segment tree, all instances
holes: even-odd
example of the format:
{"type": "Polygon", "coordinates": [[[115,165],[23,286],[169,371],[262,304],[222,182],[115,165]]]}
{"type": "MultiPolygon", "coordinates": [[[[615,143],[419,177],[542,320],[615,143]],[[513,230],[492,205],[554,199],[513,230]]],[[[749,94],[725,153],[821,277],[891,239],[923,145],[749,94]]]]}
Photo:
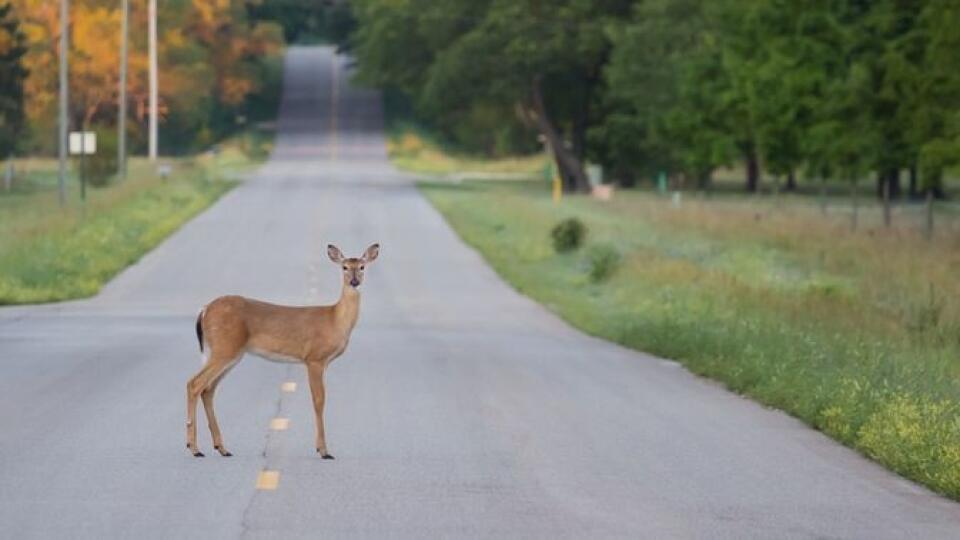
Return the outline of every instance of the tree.
{"type": "Polygon", "coordinates": [[[758,72],[766,53],[756,47],[757,38],[765,23],[758,14],[764,4],[758,2],[747,5],[730,0],[706,3],[695,0],[651,0],[641,3],[634,11],[632,21],[614,34],[614,48],[605,74],[609,83],[608,99],[612,101],[616,124],[607,125],[614,136],[633,120],[633,132],[642,135],[633,155],[621,145],[611,145],[609,137],[598,137],[609,148],[616,148],[617,159],[649,163],[658,168],[673,168],[705,187],[714,168],[731,163],[739,155],[746,164],[746,190],[756,190],[759,178],[760,150],[758,142],[758,121],[761,99],[758,93],[758,72]]]}
{"type": "Polygon", "coordinates": [[[439,4],[420,0],[400,2],[384,0],[364,0],[354,5],[359,27],[353,41],[363,77],[383,85],[395,85],[415,96],[421,112],[448,124],[478,106],[504,111],[515,111],[549,143],[568,191],[586,191],[589,187],[582,161],[587,151],[587,134],[602,84],[602,69],[611,48],[604,28],[628,13],[631,2],[624,0],[564,0],[559,2],[491,0],[476,2],[460,0],[439,4]]]}
{"type": "Polygon", "coordinates": [[[601,161],[620,176],[629,175],[631,170],[650,175],[660,171],[679,170],[697,177],[699,169],[711,169],[722,158],[701,153],[703,146],[691,144],[694,136],[707,133],[709,110],[694,106],[700,96],[695,87],[683,83],[698,72],[700,60],[710,57],[712,37],[706,28],[701,2],[694,0],[653,0],[636,5],[631,23],[610,28],[610,37],[614,47],[604,73],[608,88],[604,97],[605,117],[592,129],[591,140],[601,161]],[[685,113],[696,111],[697,117],[685,113]]]}
{"type": "Polygon", "coordinates": [[[960,25],[960,6],[949,0],[931,0],[920,13],[913,36],[899,44],[899,48],[910,52],[909,56],[919,60],[907,66],[912,72],[905,90],[905,110],[909,112],[909,122],[905,122],[905,138],[914,150],[920,179],[919,188],[930,190],[942,197],[942,178],[945,167],[960,165],[960,37],[956,30],[960,25]]]}
{"type": "MultiPolygon", "coordinates": [[[[167,0],[159,4],[159,51],[161,71],[160,97],[165,151],[184,151],[210,144],[236,125],[237,114],[245,113],[251,98],[261,92],[267,60],[278,52],[282,41],[281,29],[275,23],[252,21],[243,2],[192,0],[167,0]]],[[[106,126],[116,122],[117,85],[119,73],[120,3],[113,0],[71,0],[71,32],[70,71],[72,124],[106,126]]],[[[55,127],[60,23],[58,3],[47,0],[12,0],[26,36],[24,63],[32,69],[24,84],[26,124],[25,144],[30,151],[49,152],[56,147],[56,139],[50,136],[55,127]]],[[[131,2],[129,72],[127,92],[132,113],[145,111],[147,98],[147,56],[146,32],[136,31],[147,26],[145,3],[131,2]]],[[[134,147],[145,143],[143,114],[136,121],[128,124],[134,147]]]]}
{"type": "Polygon", "coordinates": [[[21,30],[11,3],[0,5],[0,159],[9,156],[16,148],[23,129],[24,119],[24,81],[29,74],[23,65],[23,59],[26,54],[26,38],[21,30]]]}

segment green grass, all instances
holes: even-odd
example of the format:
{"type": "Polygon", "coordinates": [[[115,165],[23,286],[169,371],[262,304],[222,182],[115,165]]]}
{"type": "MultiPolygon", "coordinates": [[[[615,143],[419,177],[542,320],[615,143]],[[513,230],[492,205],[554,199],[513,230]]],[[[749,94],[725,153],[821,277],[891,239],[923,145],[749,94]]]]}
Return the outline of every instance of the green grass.
{"type": "Polygon", "coordinates": [[[543,176],[546,160],[543,154],[495,158],[472,156],[452,151],[442,146],[422,131],[417,129],[411,124],[397,122],[389,131],[388,152],[393,162],[398,168],[410,172],[431,175],[447,175],[459,173],[485,173],[493,175],[500,174],[533,177],[543,176]]]}
{"type": "Polygon", "coordinates": [[[0,304],[42,303],[93,296],[114,275],[140,258],[188,220],[206,208],[236,184],[236,178],[250,169],[266,156],[272,143],[269,133],[244,133],[221,145],[219,151],[187,159],[163,159],[173,170],[166,180],[157,175],[156,167],[141,159],[131,160],[128,179],[99,189],[90,187],[86,203],[80,203],[76,179],[70,177],[67,207],[60,208],[56,188],[56,163],[52,160],[23,160],[18,162],[19,176],[9,192],[0,192],[0,304]]]}
{"type": "Polygon", "coordinates": [[[687,200],[678,208],[650,193],[620,192],[608,204],[584,197],[568,197],[555,206],[542,182],[468,182],[461,184],[423,183],[420,188],[466,241],[479,250],[508,282],[588,333],[684,363],[691,371],[723,382],[733,390],[790,413],[901,474],[960,500],[960,280],[955,279],[960,257],[955,235],[945,235],[925,243],[913,227],[888,230],[873,226],[850,234],[845,216],[823,217],[814,205],[785,203],[760,209],[755,199],[687,200]],[[573,254],[555,254],[548,233],[555,224],[568,217],[580,218],[588,228],[585,246],[573,254]],[[591,279],[598,245],[616,265],[604,280],[591,279]]]}

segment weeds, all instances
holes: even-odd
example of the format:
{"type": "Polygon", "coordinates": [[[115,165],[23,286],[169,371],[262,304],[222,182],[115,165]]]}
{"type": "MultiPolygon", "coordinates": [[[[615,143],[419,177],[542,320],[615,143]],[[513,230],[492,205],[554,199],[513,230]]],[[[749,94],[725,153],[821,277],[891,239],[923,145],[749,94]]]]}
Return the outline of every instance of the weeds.
{"type": "Polygon", "coordinates": [[[445,149],[422,133],[409,126],[401,125],[390,134],[388,142],[388,152],[394,163],[401,169],[417,173],[442,175],[466,171],[493,174],[517,174],[530,177],[542,175],[546,162],[542,154],[527,156],[504,157],[494,160],[475,158],[445,149]]]}
{"type": "Polygon", "coordinates": [[[214,202],[236,183],[224,179],[247,170],[266,154],[271,143],[267,134],[242,134],[222,145],[219,152],[188,160],[170,160],[174,172],[166,181],[157,176],[156,167],[142,160],[131,161],[129,179],[89,191],[85,206],[78,203],[76,180],[70,179],[69,206],[60,209],[55,189],[55,163],[41,161],[27,162],[29,169],[17,190],[0,196],[0,211],[3,227],[0,231],[0,304],[39,303],[86,297],[96,294],[107,280],[137,260],[185,222],[214,202]]]}
{"type": "Polygon", "coordinates": [[[848,233],[845,221],[825,221],[814,206],[785,205],[766,219],[757,222],[755,204],[748,201],[710,201],[674,208],[652,195],[621,191],[613,202],[599,203],[585,197],[570,197],[555,206],[543,186],[510,182],[471,182],[461,189],[424,184],[420,187],[462,237],[481,252],[504,278],[588,333],[682,362],[693,372],[721,381],[733,390],[786,411],[892,469],[949,496],[960,497],[960,342],[945,337],[960,327],[960,283],[954,278],[960,259],[956,244],[946,237],[925,244],[910,230],[848,233]],[[602,288],[591,285],[580,260],[537,246],[560,218],[575,217],[589,227],[592,244],[615,246],[620,261],[615,272],[606,273],[602,288]]]}
{"type": "Polygon", "coordinates": [[[615,247],[609,244],[600,244],[591,247],[587,252],[588,275],[591,281],[595,283],[606,281],[616,270],[621,260],[620,254],[615,247]]]}

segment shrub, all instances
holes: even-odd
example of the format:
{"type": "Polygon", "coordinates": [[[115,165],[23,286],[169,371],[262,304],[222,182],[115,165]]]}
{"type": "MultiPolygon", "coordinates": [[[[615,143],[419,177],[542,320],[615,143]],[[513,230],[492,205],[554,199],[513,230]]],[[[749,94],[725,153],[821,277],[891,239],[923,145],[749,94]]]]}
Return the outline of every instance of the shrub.
{"type": "Polygon", "coordinates": [[[103,187],[109,184],[111,179],[116,175],[118,166],[117,151],[118,142],[115,130],[102,128],[95,130],[97,137],[97,146],[96,153],[86,157],[86,170],[87,180],[92,187],[103,187]]]}
{"type": "Polygon", "coordinates": [[[597,283],[604,281],[610,277],[616,270],[621,260],[621,255],[612,245],[606,244],[599,244],[592,247],[587,253],[588,273],[589,277],[592,282],[597,283]]]}
{"type": "Polygon", "coordinates": [[[577,249],[581,246],[586,235],[586,226],[578,219],[572,217],[562,221],[551,230],[551,235],[554,249],[558,253],[562,253],[572,251],[577,249]]]}

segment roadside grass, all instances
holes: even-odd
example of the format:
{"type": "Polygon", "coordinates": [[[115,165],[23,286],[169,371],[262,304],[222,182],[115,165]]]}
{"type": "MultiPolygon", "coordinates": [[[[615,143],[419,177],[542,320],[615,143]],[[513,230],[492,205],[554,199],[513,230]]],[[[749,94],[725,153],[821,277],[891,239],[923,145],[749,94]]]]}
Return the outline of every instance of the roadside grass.
{"type": "Polygon", "coordinates": [[[678,207],[652,193],[621,191],[607,204],[585,197],[568,197],[555,206],[543,182],[487,182],[421,183],[420,188],[466,242],[478,249],[508,282],[588,333],[683,363],[692,371],[720,381],[733,390],[786,411],[897,472],[952,498],[960,499],[960,279],[960,242],[957,234],[940,234],[931,242],[924,241],[912,225],[887,230],[873,224],[851,234],[846,217],[824,218],[815,205],[782,203],[759,208],[756,199],[686,200],[678,207]],[[572,216],[584,222],[588,229],[585,247],[571,254],[555,254],[548,235],[554,224],[572,216]],[[603,281],[591,279],[591,248],[615,249],[619,263],[603,281]]]}
{"type": "Polygon", "coordinates": [[[218,150],[190,158],[164,158],[161,162],[170,165],[171,173],[167,178],[160,177],[156,168],[144,159],[130,160],[127,180],[113,183],[103,188],[88,188],[86,204],[81,203],[75,175],[68,180],[68,205],[62,209],[58,203],[56,161],[36,159],[18,161],[19,176],[9,192],[0,190],[0,304],[41,303],[86,297],[96,294],[107,280],[137,260],[185,222],[206,208],[236,184],[236,179],[268,154],[272,144],[269,134],[243,133],[220,145],[218,150]]]}
{"type": "Polygon", "coordinates": [[[493,175],[512,175],[528,177],[542,177],[547,163],[543,154],[497,158],[477,157],[461,154],[445,148],[412,124],[397,122],[389,131],[387,150],[395,166],[404,171],[430,175],[447,175],[459,173],[485,173],[493,175]]]}

